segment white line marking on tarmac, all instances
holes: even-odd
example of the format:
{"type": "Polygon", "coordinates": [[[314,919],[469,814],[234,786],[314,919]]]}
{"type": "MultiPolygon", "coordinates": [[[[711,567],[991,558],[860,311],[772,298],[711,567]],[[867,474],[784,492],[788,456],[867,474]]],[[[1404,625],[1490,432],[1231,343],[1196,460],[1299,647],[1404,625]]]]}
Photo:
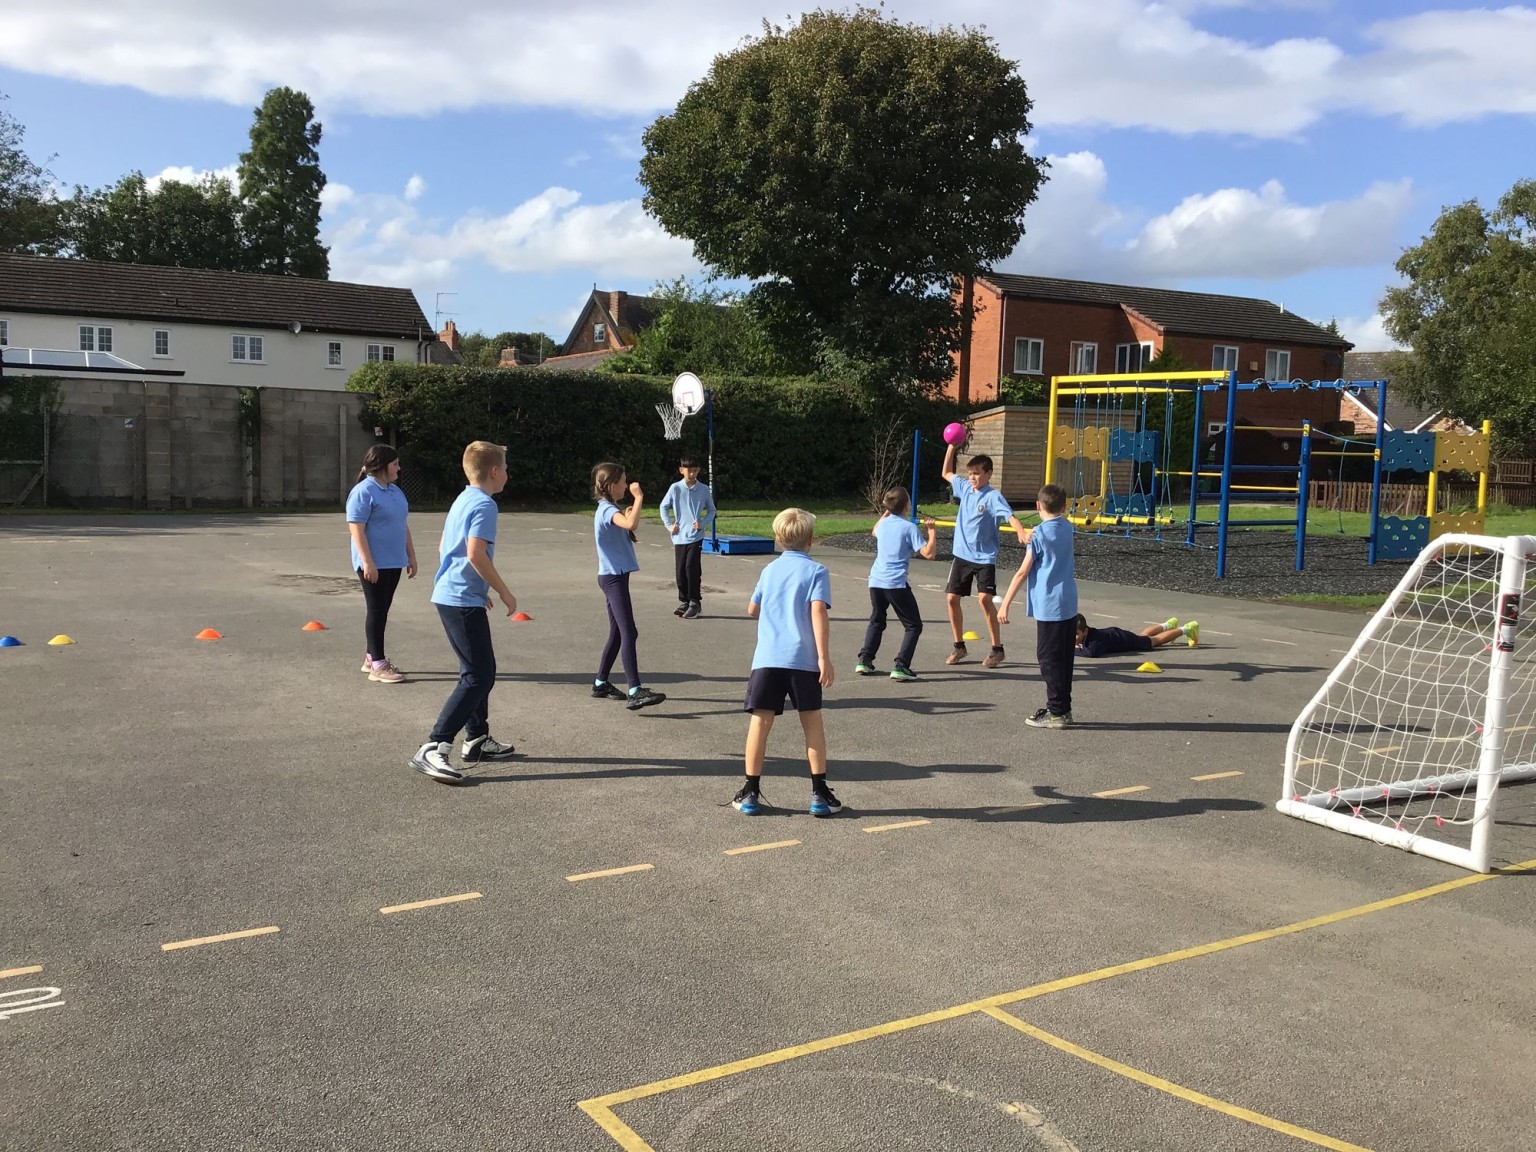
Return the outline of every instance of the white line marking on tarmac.
{"type": "Polygon", "coordinates": [[[62,990],[57,987],[32,987],[12,990],[0,994],[0,1022],[16,1015],[63,1006],[66,1002],[57,998],[62,990]],[[32,996],[28,999],[16,1001],[12,998],[26,996],[30,994],[42,994],[32,996]]]}
{"type": "Polygon", "coordinates": [[[1259,637],[1259,641],[1289,646],[1299,646],[1298,643],[1271,638],[1259,637]]]}

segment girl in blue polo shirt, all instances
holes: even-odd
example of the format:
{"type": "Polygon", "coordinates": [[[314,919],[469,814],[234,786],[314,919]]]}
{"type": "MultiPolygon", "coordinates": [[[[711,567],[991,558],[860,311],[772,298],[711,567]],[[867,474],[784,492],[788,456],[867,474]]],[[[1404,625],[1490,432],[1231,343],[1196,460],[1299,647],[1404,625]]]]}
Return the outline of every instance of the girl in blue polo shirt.
{"type": "Polygon", "coordinates": [[[598,583],[606,599],[609,628],[607,640],[601,653],[591,696],[624,700],[632,711],[665,701],[665,695],[641,686],[635,643],[638,633],[630,593],[630,575],[639,569],[634,544],[644,496],[639,483],[627,483],[623,465],[605,461],[592,469],[593,493],[598,502],[593,524],[598,562],[598,583]],[[629,692],[624,693],[609,681],[615,660],[622,658],[629,692]],[[617,505],[627,493],[633,502],[622,512],[617,505]]]}
{"type": "Polygon", "coordinates": [[[365,630],[367,649],[361,670],[375,683],[401,683],[406,678],[385,654],[385,631],[388,615],[403,570],[410,579],[417,574],[417,560],[408,523],[408,500],[396,483],[400,472],[398,452],[387,444],[375,444],[366,451],[356,484],[347,497],[346,515],[351,543],[351,565],[358,575],[366,603],[365,630]]]}

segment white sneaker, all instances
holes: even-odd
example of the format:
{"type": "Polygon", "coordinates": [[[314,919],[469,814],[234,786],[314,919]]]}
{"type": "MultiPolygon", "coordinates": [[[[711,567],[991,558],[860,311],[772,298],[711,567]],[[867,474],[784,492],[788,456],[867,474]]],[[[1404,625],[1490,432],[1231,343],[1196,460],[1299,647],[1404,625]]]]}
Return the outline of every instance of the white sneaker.
{"type": "Polygon", "coordinates": [[[422,745],[410,761],[411,767],[433,779],[446,783],[460,783],[463,779],[462,774],[453,767],[450,759],[452,748],[450,743],[429,741],[422,745]]]}
{"type": "Polygon", "coordinates": [[[489,734],[472,740],[466,740],[461,746],[460,752],[462,760],[466,763],[492,762],[510,759],[516,753],[513,745],[500,742],[489,734]]]}

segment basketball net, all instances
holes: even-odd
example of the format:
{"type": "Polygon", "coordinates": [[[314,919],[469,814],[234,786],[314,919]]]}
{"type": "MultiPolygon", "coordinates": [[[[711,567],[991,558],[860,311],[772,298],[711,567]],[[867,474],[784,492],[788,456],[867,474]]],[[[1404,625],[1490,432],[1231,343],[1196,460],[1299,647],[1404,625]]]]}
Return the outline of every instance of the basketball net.
{"type": "Polygon", "coordinates": [[[655,405],[657,412],[661,415],[664,426],[664,438],[670,441],[680,439],[683,424],[689,412],[669,402],[660,402],[655,405]]]}

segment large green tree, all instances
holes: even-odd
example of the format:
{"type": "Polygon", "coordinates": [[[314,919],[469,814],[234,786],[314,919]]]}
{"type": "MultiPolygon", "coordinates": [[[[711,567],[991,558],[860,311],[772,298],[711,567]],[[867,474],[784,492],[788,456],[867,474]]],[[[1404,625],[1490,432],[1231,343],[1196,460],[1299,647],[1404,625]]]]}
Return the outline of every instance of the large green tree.
{"type": "Polygon", "coordinates": [[[514,348],[528,356],[545,359],[556,354],[559,346],[554,339],[544,333],[504,331],[493,336],[488,336],[478,331],[462,334],[460,342],[460,353],[467,366],[486,368],[498,368],[503,348],[514,348]]]}
{"type": "Polygon", "coordinates": [[[57,200],[52,193],[52,177],[46,167],[34,161],[23,148],[25,130],[21,124],[7,112],[0,108],[0,251],[48,253],[56,252],[62,242],[57,200]]]}
{"type": "Polygon", "coordinates": [[[861,8],[849,13],[815,11],[788,30],[765,24],[762,36],[716,58],[707,76],[691,86],[674,111],[646,129],[640,175],[646,208],[671,233],[691,240],[697,257],[722,277],[755,279],[754,304],[776,341],[808,340],[832,363],[863,362],[882,379],[933,383],[948,378],[963,319],[950,293],[956,277],[981,271],[1009,255],[1023,234],[1023,214],[1044,178],[1042,167],[1025,149],[1031,105],[1024,81],[983,32],[961,28],[928,29],[887,19],[878,10],[861,8]]]}
{"type": "Polygon", "coordinates": [[[661,307],[650,324],[637,333],[634,350],[606,363],[613,371],[670,377],[683,371],[744,377],[789,375],[804,371],[804,367],[787,361],[777,352],[751,305],[735,294],[707,284],[698,286],[682,277],[656,285],[651,296],[661,307]]]}
{"type": "Polygon", "coordinates": [[[1407,283],[1388,289],[1381,303],[1387,333],[1413,350],[1394,365],[1392,387],[1414,404],[1440,409],[1470,424],[1492,418],[1501,453],[1536,456],[1536,180],[1520,180],[1488,212],[1473,200],[1443,210],[1429,235],[1403,253],[1395,266],[1407,283]]]}
{"type": "Polygon", "coordinates": [[[140,172],[133,172],[111,187],[90,191],[79,188],[64,208],[71,251],[80,258],[158,265],[240,271],[249,267],[241,235],[239,200],[227,178],[209,175],[196,185],[166,180],[153,189],[140,172]]]}
{"type": "Polygon", "coordinates": [[[314,106],[305,94],[286,87],[272,88],[254,112],[249,150],[241,154],[237,178],[244,207],[242,220],[251,271],[325,279],[329,273],[328,250],[319,240],[321,209],[320,196],[327,180],[319,165],[318,149],[323,126],[314,120],[314,106]]]}

